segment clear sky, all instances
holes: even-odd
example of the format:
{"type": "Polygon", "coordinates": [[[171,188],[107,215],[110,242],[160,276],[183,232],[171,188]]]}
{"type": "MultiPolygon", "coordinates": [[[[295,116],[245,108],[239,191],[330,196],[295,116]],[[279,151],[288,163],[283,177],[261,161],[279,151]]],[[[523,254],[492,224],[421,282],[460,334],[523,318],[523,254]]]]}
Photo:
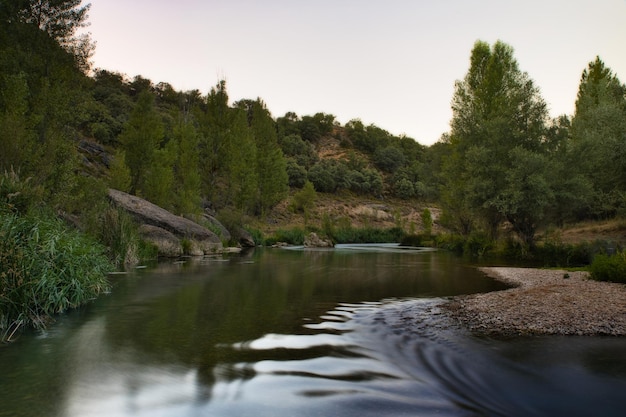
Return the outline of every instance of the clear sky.
{"type": "Polygon", "coordinates": [[[93,66],[123,73],[130,77],[141,75],[155,82],[168,82],[177,90],[198,89],[204,94],[221,79],[225,79],[231,101],[262,98],[275,118],[291,110],[301,116],[322,112],[335,115],[340,124],[359,117],[365,124],[374,124],[396,135],[404,134],[428,146],[449,130],[450,106],[455,80],[462,79],[468,70],[470,53],[476,40],[492,43],[501,40],[513,47],[521,70],[526,71],[540,89],[552,115],[572,114],[582,70],[598,55],[624,83],[626,79],[626,0],[316,0],[88,0],[91,4],[89,30],[97,43],[93,66]]]}

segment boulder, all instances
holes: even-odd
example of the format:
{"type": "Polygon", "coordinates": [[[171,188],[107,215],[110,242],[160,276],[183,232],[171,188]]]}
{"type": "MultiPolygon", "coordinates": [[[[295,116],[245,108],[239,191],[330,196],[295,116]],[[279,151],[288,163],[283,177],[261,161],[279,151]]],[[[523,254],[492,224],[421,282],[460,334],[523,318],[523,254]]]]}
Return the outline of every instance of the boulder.
{"type": "Polygon", "coordinates": [[[316,233],[312,232],[304,238],[304,247],[317,247],[321,248],[330,247],[334,247],[334,244],[328,239],[323,239],[319,237],[316,233]]]}
{"type": "MultiPolygon", "coordinates": [[[[212,253],[222,250],[222,244],[220,238],[214,233],[208,229],[190,220],[183,217],[177,216],[158,206],[143,199],[115,189],[108,189],[108,195],[111,201],[118,207],[126,211],[133,216],[138,223],[155,227],[169,232],[179,240],[179,246],[182,246],[182,240],[186,240],[189,244],[189,251],[197,255],[212,253]]],[[[161,234],[162,238],[171,243],[174,241],[169,238],[165,239],[165,235],[161,234]]],[[[148,232],[152,233],[156,233],[155,229],[148,228],[148,232]]]]}
{"type": "Polygon", "coordinates": [[[257,245],[256,244],[253,237],[248,231],[241,227],[240,226],[237,230],[237,235],[239,236],[238,243],[243,247],[254,247],[257,245]]]}
{"type": "Polygon", "coordinates": [[[202,214],[202,219],[207,222],[218,231],[222,240],[226,241],[230,241],[231,237],[231,234],[221,222],[214,217],[206,213],[202,214]]]}
{"type": "Polygon", "coordinates": [[[157,247],[159,255],[167,257],[177,257],[182,255],[183,253],[182,247],[180,239],[170,232],[164,229],[148,224],[144,224],[139,227],[139,233],[141,238],[157,247]]]}

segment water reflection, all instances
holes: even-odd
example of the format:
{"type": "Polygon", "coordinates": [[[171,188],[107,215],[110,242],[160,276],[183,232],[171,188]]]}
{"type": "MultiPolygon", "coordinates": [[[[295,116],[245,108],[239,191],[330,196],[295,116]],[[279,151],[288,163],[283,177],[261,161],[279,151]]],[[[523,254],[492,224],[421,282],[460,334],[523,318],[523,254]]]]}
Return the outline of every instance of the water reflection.
{"type": "Polygon", "coordinates": [[[64,316],[47,334],[26,336],[13,345],[0,348],[0,416],[313,416],[363,416],[584,415],[620,415],[625,405],[621,395],[626,387],[626,361],[622,356],[626,343],[623,339],[565,338],[534,338],[514,340],[475,339],[447,320],[437,306],[448,296],[504,288],[448,254],[384,246],[379,252],[367,247],[320,251],[302,250],[261,250],[226,259],[208,258],[193,262],[162,264],[118,277],[113,293],[82,310],[64,316]]]}

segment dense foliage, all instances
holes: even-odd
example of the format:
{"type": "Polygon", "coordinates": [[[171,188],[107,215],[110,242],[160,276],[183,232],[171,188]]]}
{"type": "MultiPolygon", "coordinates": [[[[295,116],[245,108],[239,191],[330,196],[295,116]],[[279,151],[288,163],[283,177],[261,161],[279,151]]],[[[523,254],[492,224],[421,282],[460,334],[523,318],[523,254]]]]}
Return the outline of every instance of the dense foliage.
{"type": "Polygon", "coordinates": [[[596,256],[590,266],[591,278],[600,281],[608,281],[626,283],[626,252],[619,252],[613,255],[601,254],[596,256]]]}
{"type": "Polygon", "coordinates": [[[483,232],[493,241],[503,232],[509,230],[515,233],[522,245],[532,250],[536,243],[537,229],[550,223],[560,225],[566,222],[614,216],[623,210],[626,173],[623,169],[625,142],[626,99],[623,86],[598,57],[583,73],[574,118],[564,116],[548,121],[546,105],[529,76],[519,69],[511,47],[499,41],[491,47],[483,42],[476,42],[470,58],[470,68],[465,78],[456,82],[452,108],[451,132],[442,142],[445,152],[441,166],[441,202],[446,211],[444,218],[448,227],[465,236],[483,232]]]}

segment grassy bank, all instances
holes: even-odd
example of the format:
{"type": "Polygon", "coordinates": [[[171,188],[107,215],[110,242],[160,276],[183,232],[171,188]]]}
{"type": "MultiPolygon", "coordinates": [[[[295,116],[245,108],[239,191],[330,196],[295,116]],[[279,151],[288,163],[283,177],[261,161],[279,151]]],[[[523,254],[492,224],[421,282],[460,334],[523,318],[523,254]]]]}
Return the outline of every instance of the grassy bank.
{"type": "Polygon", "coordinates": [[[21,327],[30,325],[40,328],[54,315],[83,304],[109,288],[105,273],[113,270],[113,266],[106,254],[106,248],[87,236],[69,227],[61,220],[50,214],[44,213],[21,215],[9,212],[0,213],[0,339],[4,341],[9,340],[21,327]]]}

